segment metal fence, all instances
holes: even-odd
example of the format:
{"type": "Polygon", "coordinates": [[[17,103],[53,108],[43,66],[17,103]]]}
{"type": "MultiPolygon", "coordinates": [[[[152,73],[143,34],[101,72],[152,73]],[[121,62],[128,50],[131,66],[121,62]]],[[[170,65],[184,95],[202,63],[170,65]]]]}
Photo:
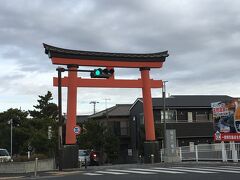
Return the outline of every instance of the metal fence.
{"type": "Polygon", "coordinates": [[[223,143],[209,144],[202,144],[190,146],[186,146],[178,147],[175,149],[161,149],[160,153],[161,159],[161,161],[164,161],[169,154],[169,152],[173,152],[174,153],[170,153],[170,156],[175,156],[181,161],[211,161],[211,160],[215,161],[219,161],[228,162],[226,161],[238,162],[240,159],[240,143],[236,143],[232,142],[231,143],[227,143],[221,142],[223,143]]]}

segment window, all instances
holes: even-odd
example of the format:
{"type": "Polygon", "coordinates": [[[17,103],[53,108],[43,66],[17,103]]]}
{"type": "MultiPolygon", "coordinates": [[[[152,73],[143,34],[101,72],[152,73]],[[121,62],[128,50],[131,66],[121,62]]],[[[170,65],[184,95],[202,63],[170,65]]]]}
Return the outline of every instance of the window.
{"type": "MultiPolygon", "coordinates": [[[[166,110],[165,113],[166,122],[176,122],[176,111],[174,110],[166,110]]],[[[161,122],[165,122],[162,120],[164,119],[163,115],[163,111],[161,111],[161,122]]]]}
{"type": "Polygon", "coordinates": [[[128,132],[129,128],[129,123],[126,121],[120,121],[120,132],[121,136],[124,136],[129,135],[129,130],[128,132]]]}
{"type": "Polygon", "coordinates": [[[113,131],[116,136],[119,136],[121,132],[120,127],[120,122],[118,121],[114,121],[113,124],[113,131]]]}
{"type": "Polygon", "coordinates": [[[159,110],[154,110],[153,112],[154,118],[154,122],[158,124],[161,123],[161,111],[159,110]]]}
{"type": "Polygon", "coordinates": [[[192,112],[188,112],[188,122],[193,122],[193,116],[192,112]]]}
{"type": "Polygon", "coordinates": [[[89,154],[87,150],[79,150],[79,156],[88,156],[89,154]]]}
{"type": "Polygon", "coordinates": [[[5,149],[0,149],[0,156],[9,156],[9,154],[7,150],[5,149]]]}
{"type": "Polygon", "coordinates": [[[140,124],[143,125],[144,125],[144,114],[142,113],[139,114],[140,118],[140,124]]]}
{"type": "Polygon", "coordinates": [[[195,146],[194,147],[194,142],[189,142],[189,144],[190,152],[194,152],[195,146]]]}
{"type": "Polygon", "coordinates": [[[196,113],[196,122],[204,122],[209,121],[208,118],[208,117],[207,113],[196,113]]]}

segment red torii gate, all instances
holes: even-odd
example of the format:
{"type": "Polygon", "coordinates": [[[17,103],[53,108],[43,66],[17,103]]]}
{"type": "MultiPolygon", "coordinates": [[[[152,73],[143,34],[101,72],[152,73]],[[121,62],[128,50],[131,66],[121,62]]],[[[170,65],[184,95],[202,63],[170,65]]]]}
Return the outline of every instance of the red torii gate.
{"type": "MultiPolygon", "coordinates": [[[[52,62],[52,64],[59,65],[67,65],[68,70],[68,77],[62,78],[62,86],[66,87],[68,88],[67,101],[67,111],[66,134],[66,144],[76,144],[76,136],[73,129],[76,125],[77,93],[77,87],[94,87],[101,88],[99,87],[118,88],[142,88],[145,126],[146,141],[150,142],[156,140],[155,135],[154,121],[153,114],[152,105],[151,88],[162,88],[163,84],[162,80],[156,80],[150,79],[149,72],[151,68],[161,68],[166,57],[168,57],[168,51],[161,52],[157,53],[143,54],[117,53],[98,52],[88,51],[81,51],[65,49],[43,44],[45,51],[48,55],[52,62]],[[127,68],[139,68],[141,72],[141,79],[133,80],[127,80],[115,79],[113,76],[108,79],[84,79],[77,76],[77,70],[79,66],[86,66],[103,67],[112,68],[116,67],[127,68]]],[[[54,86],[58,86],[58,78],[54,77],[53,82],[54,86]]]]}

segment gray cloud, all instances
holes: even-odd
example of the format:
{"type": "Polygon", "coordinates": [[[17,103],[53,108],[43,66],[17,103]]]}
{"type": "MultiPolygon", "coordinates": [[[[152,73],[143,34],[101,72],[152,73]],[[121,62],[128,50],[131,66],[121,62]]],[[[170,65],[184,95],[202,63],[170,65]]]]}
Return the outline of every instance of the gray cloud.
{"type": "MultiPolygon", "coordinates": [[[[45,1],[41,0],[31,1],[24,0],[14,1],[1,0],[0,5],[0,65],[6,70],[0,74],[2,92],[10,88],[13,92],[24,91],[20,94],[40,95],[38,93],[45,93],[47,89],[52,89],[51,80],[46,82],[47,76],[56,74],[55,67],[44,53],[43,42],[65,48],[86,50],[120,52],[147,53],[168,50],[170,55],[164,64],[163,69],[152,70],[152,78],[157,79],[169,80],[169,90],[178,94],[184,93],[227,94],[240,97],[239,89],[232,85],[240,83],[238,76],[239,72],[240,43],[240,20],[239,1],[198,0],[194,1],[189,0],[179,1],[155,0],[151,1],[125,0],[120,1],[100,0],[45,1]],[[16,78],[23,80],[30,81],[31,73],[35,81],[35,86],[28,85],[27,81],[23,86],[16,78]],[[11,69],[6,73],[10,62],[18,68],[17,77],[11,69]],[[18,84],[18,89],[13,85],[18,84]]],[[[139,70],[121,69],[116,73],[119,78],[139,78],[139,70]]],[[[119,94],[118,90],[108,91],[113,96],[128,101],[129,93],[124,92],[119,94]]],[[[86,102],[92,97],[96,98],[104,96],[104,92],[97,93],[90,91],[83,95],[86,102]]]]}

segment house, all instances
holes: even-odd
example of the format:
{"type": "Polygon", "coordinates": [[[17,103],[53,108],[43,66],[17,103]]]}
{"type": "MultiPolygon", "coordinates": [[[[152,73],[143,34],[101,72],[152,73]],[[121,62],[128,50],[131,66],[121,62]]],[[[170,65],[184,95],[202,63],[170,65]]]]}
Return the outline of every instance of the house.
{"type": "MultiPolygon", "coordinates": [[[[173,95],[165,99],[166,109],[165,113],[166,123],[166,129],[176,129],[177,146],[188,146],[191,144],[209,143],[213,143],[213,136],[214,132],[213,123],[213,117],[212,112],[211,103],[220,101],[225,102],[233,99],[232,97],[223,95],[173,95]]],[[[143,148],[143,143],[145,135],[144,132],[144,121],[143,106],[143,102],[141,98],[138,98],[134,103],[129,110],[130,112],[129,121],[131,132],[131,142],[133,150],[136,156],[142,154],[143,148]]],[[[156,138],[160,143],[160,147],[163,148],[163,134],[164,130],[163,119],[163,98],[153,98],[153,110],[155,126],[156,138]]]]}
{"type": "MultiPolygon", "coordinates": [[[[214,130],[211,103],[220,101],[223,102],[229,101],[233,99],[232,97],[224,95],[173,95],[165,99],[166,109],[165,113],[166,123],[166,129],[176,129],[177,146],[187,146],[195,144],[209,143],[213,143],[213,138],[214,130]]],[[[139,98],[132,104],[119,104],[89,116],[89,119],[95,119],[102,123],[111,129],[114,134],[119,137],[120,143],[120,158],[119,162],[125,163],[128,162],[136,162],[139,155],[143,154],[143,143],[145,140],[144,117],[143,108],[143,102],[141,98],[139,98]]],[[[163,131],[164,133],[163,124],[163,98],[153,98],[153,112],[154,116],[156,140],[158,140],[161,148],[163,148],[163,131]]]]}
{"type": "Polygon", "coordinates": [[[131,104],[116,104],[116,105],[105,110],[95,113],[97,114],[90,115],[88,119],[90,120],[92,119],[96,120],[101,123],[105,126],[111,129],[112,132],[118,137],[119,137],[120,149],[120,155],[118,161],[118,163],[124,163],[129,162],[128,153],[128,149],[132,148],[131,147],[130,127],[129,126],[129,110],[131,106],[131,104]]]}
{"type": "Polygon", "coordinates": [[[88,122],[88,119],[89,115],[77,115],[76,120],[77,125],[78,124],[82,124],[86,122],[87,120],[88,122]]]}

